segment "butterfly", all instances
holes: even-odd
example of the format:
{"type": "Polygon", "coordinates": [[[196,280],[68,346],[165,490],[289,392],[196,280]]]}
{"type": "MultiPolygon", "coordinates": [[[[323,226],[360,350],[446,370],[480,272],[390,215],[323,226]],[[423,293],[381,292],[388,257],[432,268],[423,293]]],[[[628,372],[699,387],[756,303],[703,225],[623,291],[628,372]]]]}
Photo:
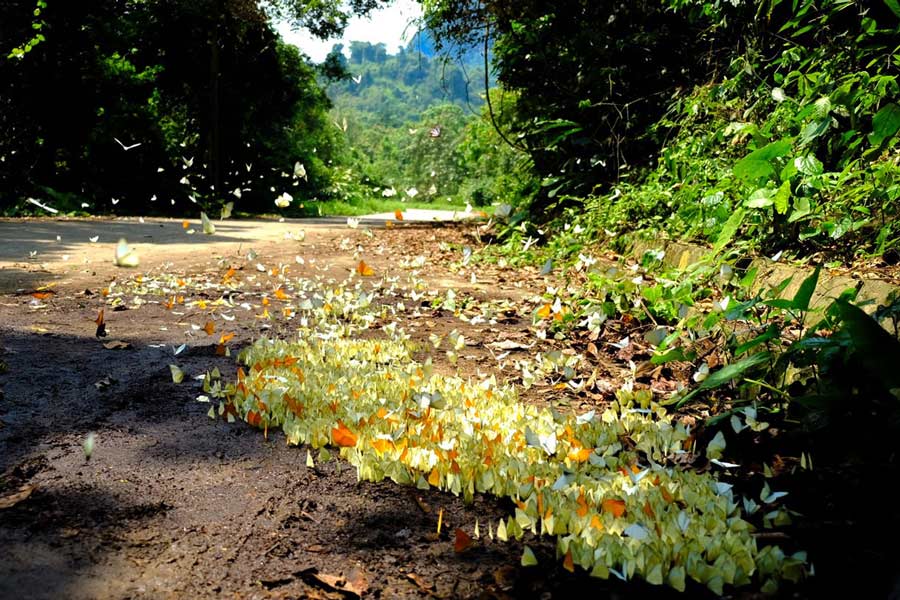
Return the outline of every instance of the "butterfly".
{"type": "Polygon", "coordinates": [[[123,238],[119,240],[117,245],[114,264],[119,267],[133,268],[139,266],[139,260],[136,252],[132,249],[130,249],[126,240],[123,238]]]}
{"type": "Polygon", "coordinates": [[[431,138],[436,138],[440,137],[442,130],[441,126],[435,126],[430,129],[429,134],[431,138]]]}
{"type": "Polygon", "coordinates": [[[206,214],[205,212],[201,212],[201,218],[202,230],[204,234],[210,235],[214,234],[216,230],[214,225],[206,214]]]}
{"type": "MultiPolygon", "coordinates": [[[[228,202],[223,205],[221,209],[221,213],[220,217],[222,220],[227,219],[231,217],[234,206],[234,201],[228,202]]],[[[239,194],[238,192],[238,197],[240,197],[239,194]]]]}
{"type": "Polygon", "coordinates": [[[33,198],[28,197],[30,198],[26,198],[26,201],[39,207],[53,214],[59,213],[58,209],[53,208],[44,204],[33,198]]]}
{"type": "Polygon", "coordinates": [[[97,325],[95,336],[98,338],[105,337],[108,335],[104,318],[104,311],[105,310],[101,309],[95,322],[97,325]]]}
{"type": "Polygon", "coordinates": [[[142,143],[138,143],[132,144],[127,146],[117,138],[114,137],[114,140],[122,147],[124,151],[128,151],[141,145],[142,145],[142,143]]]}
{"type": "Polygon", "coordinates": [[[351,77],[351,78],[355,84],[359,85],[361,83],[362,79],[362,75],[358,75],[360,76],[351,77]]]}

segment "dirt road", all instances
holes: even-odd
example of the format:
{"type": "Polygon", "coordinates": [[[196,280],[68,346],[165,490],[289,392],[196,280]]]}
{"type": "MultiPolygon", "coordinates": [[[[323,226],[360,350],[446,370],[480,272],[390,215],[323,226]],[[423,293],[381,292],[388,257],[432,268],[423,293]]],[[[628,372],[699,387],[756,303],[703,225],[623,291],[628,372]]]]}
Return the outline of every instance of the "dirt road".
{"type": "MultiPolygon", "coordinates": [[[[352,468],[337,469],[333,463],[311,469],[305,466],[306,450],[286,446],[282,435],[208,418],[196,377],[215,367],[233,377],[235,359],[217,354],[221,331],[235,334],[226,344],[232,353],[260,335],[290,336],[288,324],[258,317],[271,293],[272,272],[327,282],[342,280],[362,256],[380,273],[390,273],[415,256],[428,256],[427,279],[473,293],[518,300],[539,289],[493,274],[473,283],[469,274],[449,268],[466,242],[466,229],[395,227],[391,230],[350,229],[343,223],[217,222],[217,234],[188,233],[180,221],[150,220],[0,221],[0,497],[8,506],[0,508],[0,598],[357,597],[560,597],[578,588],[624,598],[622,587],[553,569],[520,569],[521,543],[485,542],[472,552],[454,553],[453,530],[478,518],[483,524],[509,514],[509,505],[484,497],[467,506],[452,496],[386,484],[358,483],[352,468]],[[230,291],[232,321],[215,314],[216,334],[201,329],[231,269],[243,283],[230,291]],[[125,236],[141,258],[137,270],[120,269],[111,264],[118,238],[125,236]],[[168,365],[176,363],[187,373],[183,384],[174,384],[168,365]],[[179,303],[153,285],[171,285],[184,296],[179,303]],[[90,432],[97,440],[89,461],[81,446],[90,432]],[[99,310],[103,309],[107,337],[96,338],[99,310]],[[443,530],[437,535],[437,513],[443,509],[443,530]]],[[[458,326],[436,312],[417,335],[458,326]]],[[[544,563],[557,565],[550,540],[530,542],[544,563]]],[[[473,349],[472,368],[488,369],[492,361],[485,348],[473,349]]],[[[518,315],[504,324],[511,336],[524,326],[518,315]]],[[[641,584],[629,584],[628,596],[646,593],[641,584]]]]}

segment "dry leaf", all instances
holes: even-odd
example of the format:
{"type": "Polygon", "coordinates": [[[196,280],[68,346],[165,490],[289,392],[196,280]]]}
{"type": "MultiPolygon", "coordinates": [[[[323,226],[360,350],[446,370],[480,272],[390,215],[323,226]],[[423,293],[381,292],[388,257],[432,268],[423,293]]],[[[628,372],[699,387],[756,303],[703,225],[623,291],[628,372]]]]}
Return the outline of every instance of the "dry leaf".
{"type": "Polygon", "coordinates": [[[112,350],[121,349],[126,349],[131,347],[130,343],[125,342],[117,340],[113,341],[103,343],[104,348],[112,350]]]}
{"type": "Polygon", "coordinates": [[[516,350],[524,350],[531,349],[535,344],[527,345],[512,340],[506,339],[489,343],[488,346],[494,349],[503,351],[516,350]]]}
{"type": "Polygon", "coordinates": [[[0,498],[0,509],[5,509],[10,508],[27,499],[32,494],[36,487],[32,485],[23,485],[16,491],[0,498]]]}
{"type": "Polygon", "coordinates": [[[434,584],[427,582],[421,577],[414,573],[406,573],[405,576],[416,585],[419,589],[427,594],[432,594],[434,588],[434,584]]]}

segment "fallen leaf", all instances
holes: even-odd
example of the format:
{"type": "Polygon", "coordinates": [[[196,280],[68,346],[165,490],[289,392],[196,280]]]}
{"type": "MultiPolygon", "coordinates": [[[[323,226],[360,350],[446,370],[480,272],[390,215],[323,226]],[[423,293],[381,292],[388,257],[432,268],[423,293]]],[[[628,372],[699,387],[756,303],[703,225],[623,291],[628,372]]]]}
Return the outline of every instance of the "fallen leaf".
{"type": "Polygon", "coordinates": [[[507,339],[489,343],[488,346],[494,349],[503,351],[516,350],[526,350],[532,348],[535,344],[527,345],[511,340],[507,339]]]}
{"type": "Polygon", "coordinates": [[[325,573],[319,573],[314,567],[300,572],[296,574],[303,577],[307,582],[320,585],[332,590],[351,595],[351,596],[360,597],[368,591],[368,584],[364,576],[360,571],[353,569],[347,577],[333,575],[325,573]]]}
{"type": "Polygon", "coordinates": [[[434,584],[427,582],[420,576],[414,573],[405,573],[406,578],[413,582],[419,589],[427,594],[431,594],[434,589],[434,584]]]}
{"type": "Polygon", "coordinates": [[[10,494],[0,497],[0,509],[6,509],[14,506],[27,499],[33,492],[36,488],[32,485],[23,485],[16,491],[10,494]]]}
{"type": "Polygon", "coordinates": [[[112,350],[121,349],[126,349],[131,347],[130,343],[125,342],[117,340],[113,341],[103,343],[104,348],[112,350]]]}

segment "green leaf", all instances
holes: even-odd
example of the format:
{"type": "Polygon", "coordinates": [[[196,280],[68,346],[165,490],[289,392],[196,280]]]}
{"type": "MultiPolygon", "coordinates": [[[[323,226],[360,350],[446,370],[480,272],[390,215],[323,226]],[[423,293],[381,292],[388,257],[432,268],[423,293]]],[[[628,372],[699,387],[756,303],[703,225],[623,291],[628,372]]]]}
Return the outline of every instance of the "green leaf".
{"type": "Polygon", "coordinates": [[[683,348],[677,347],[678,348],[673,348],[666,352],[661,354],[657,354],[651,357],[650,362],[655,365],[662,364],[671,361],[692,361],[695,353],[685,353],[683,348]]]}
{"type": "Polygon", "coordinates": [[[735,348],[734,353],[735,356],[739,356],[759,345],[767,342],[778,337],[780,334],[780,328],[774,324],[770,324],[766,331],[762,334],[748,341],[741,344],[735,348]]]}
{"type": "Polygon", "coordinates": [[[824,171],[822,163],[812,154],[807,154],[807,155],[795,158],[793,163],[799,172],[805,175],[810,176],[821,175],[824,171]]]}
{"type": "Polygon", "coordinates": [[[748,370],[763,363],[768,361],[771,356],[771,352],[760,352],[728,365],[709,375],[702,383],[699,389],[709,389],[721,386],[740,376],[748,370]]]}
{"type": "Polygon", "coordinates": [[[783,181],[783,182],[773,197],[774,207],[778,214],[784,214],[787,212],[791,195],[791,186],[789,181],[783,181]]]}
{"type": "Polygon", "coordinates": [[[717,238],[713,248],[713,254],[718,254],[732,239],[741,225],[745,214],[744,209],[738,208],[731,215],[724,225],[717,238]]]}
{"type": "Polygon", "coordinates": [[[805,197],[800,197],[794,199],[794,209],[788,219],[789,224],[795,222],[810,214],[811,210],[811,207],[809,199],[805,197]]]}
{"type": "Polygon", "coordinates": [[[884,0],[884,4],[894,13],[894,15],[900,18],[900,3],[896,0],[884,0]]]}
{"type": "Polygon", "coordinates": [[[747,184],[755,184],[768,179],[776,172],[769,162],[765,160],[751,159],[748,157],[737,162],[733,168],[733,173],[735,177],[747,184]]]}
{"type": "Polygon", "coordinates": [[[811,122],[806,125],[801,132],[799,138],[799,145],[802,147],[807,145],[817,138],[823,135],[829,127],[830,123],[830,118],[811,122]]]}
{"type": "Polygon", "coordinates": [[[885,330],[872,318],[861,309],[840,298],[835,301],[835,307],[843,322],[843,329],[848,332],[851,338],[854,354],[860,361],[865,369],[880,379],[887,390],[900,387],[900,343],[885,330]]]}
{"type": "Polygon", "coordinates": [[[873,133],[869,135],[869,141],[874,146],[879,146],[886,139],[895,135],[900,128],[900,105],[893,103],[889,103],[880,109],[873,118],[873,133]]]}
{"type": "Polygon", "coordinates": [[[753,192],[745,203],[748,208],[766,208],[771,206],[774,204],[773,197],[774,193],[772,189],[766,188],[759,188],[753,192]]]}
{"type": "Polygon", "coordinates": [[[679,400],[676,405],[676,409],[681,407],[700,391],[721,386],[740,376],[746,371],[763,363],[768,361],[771,357],[771,353],[767,351],[751,355],[734,363],[728,365],[709,375],[698,388],[694,390],[679,400]]]}
{"type": "Polygon", "coordinates": [[[817,285],[821,269],[821,266],[817,266],[814,272],[802,282],[792,301],[793,308],[802,311],[808,311],[811,299],[817,285]]]}

